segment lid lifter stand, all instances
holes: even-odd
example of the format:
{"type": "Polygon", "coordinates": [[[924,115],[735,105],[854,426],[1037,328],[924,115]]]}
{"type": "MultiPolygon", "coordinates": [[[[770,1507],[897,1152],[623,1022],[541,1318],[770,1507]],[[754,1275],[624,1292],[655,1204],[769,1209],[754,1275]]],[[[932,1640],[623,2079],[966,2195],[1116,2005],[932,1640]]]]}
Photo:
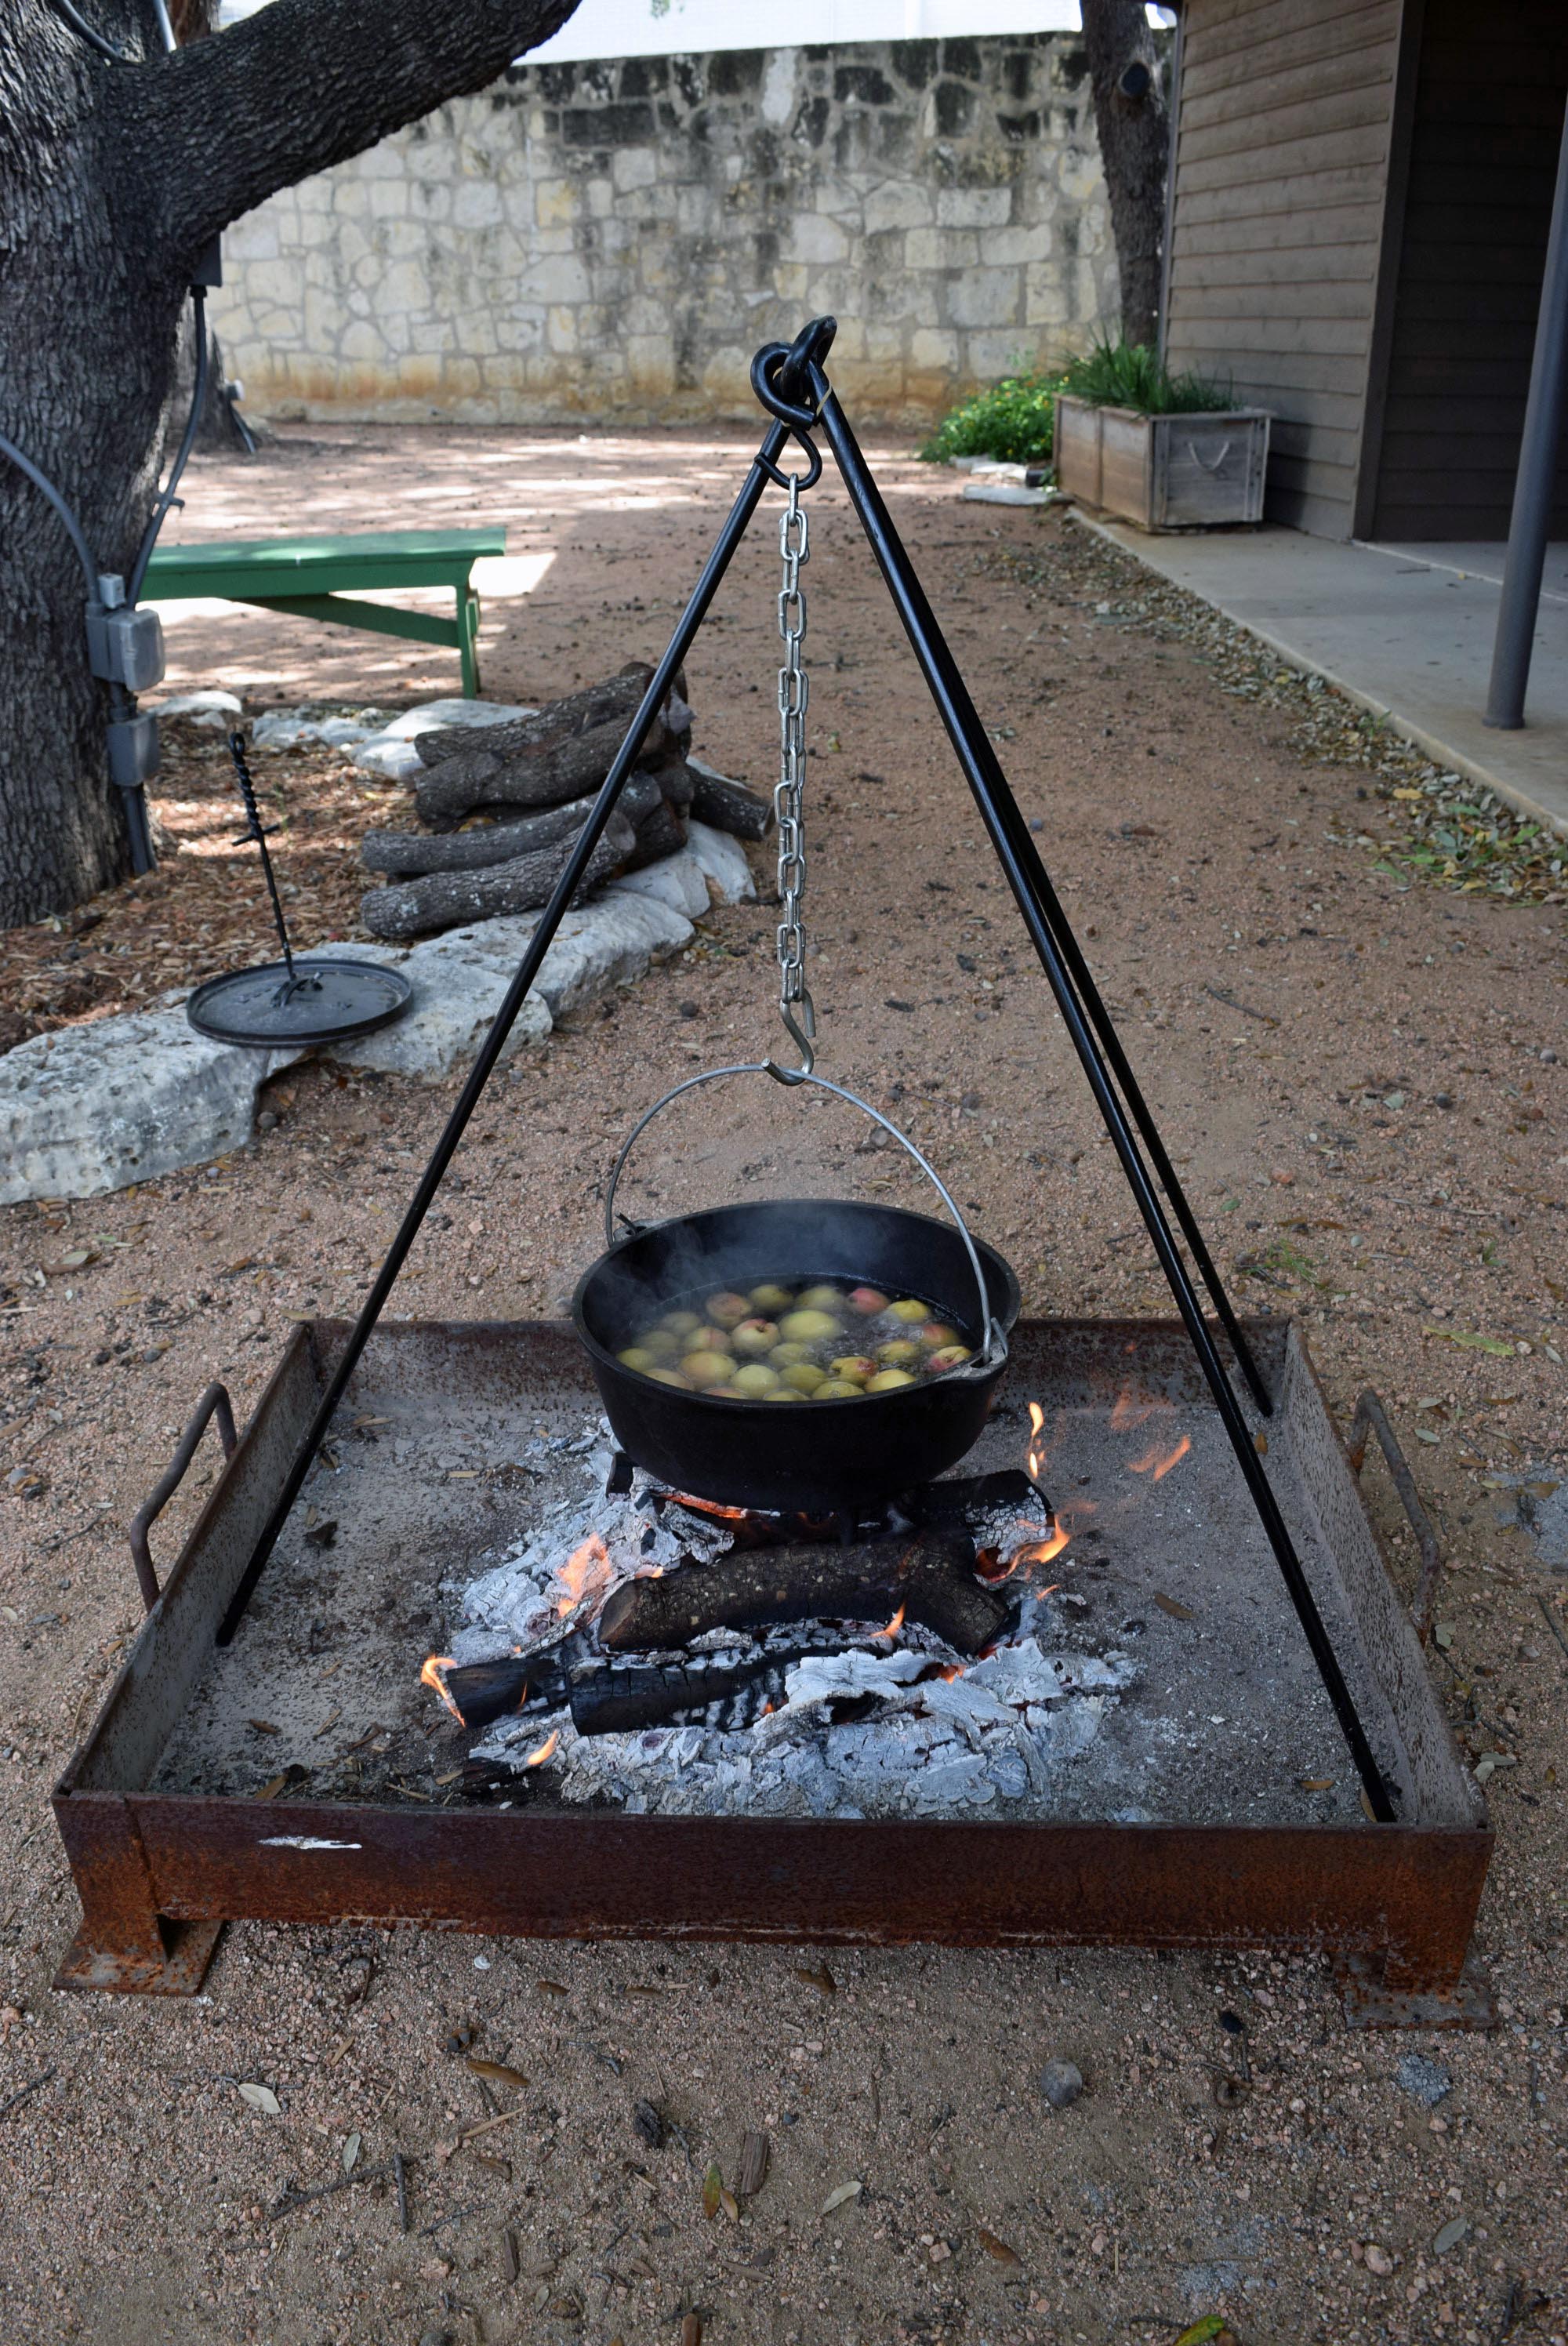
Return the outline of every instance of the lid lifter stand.
{"type": "Polygon", "coordinates": [[[1266,1415],[1273,1405],[1179,1181],[991,743],[822,365],[836,332],[833,319],[812,320],[792,346],[769,344],[754,359],[751,383],[772,422],[535,930],[338,1361],[218,1631],[219,1645],[230,1642],[382,1308],[620,794],[666,692],[687,655],[769,483],[791,487],[778,463],[792,436],[809,457],[795,492],[814,486],[823,464],[810,433],[819,428],[828,441],[1001,863],[1173,1294],[1377,1821],[1394,1821],[1395,1809],[1190,1276],[1132,1127],[1135,1124],[1247,1382],[1266,1415]]]}

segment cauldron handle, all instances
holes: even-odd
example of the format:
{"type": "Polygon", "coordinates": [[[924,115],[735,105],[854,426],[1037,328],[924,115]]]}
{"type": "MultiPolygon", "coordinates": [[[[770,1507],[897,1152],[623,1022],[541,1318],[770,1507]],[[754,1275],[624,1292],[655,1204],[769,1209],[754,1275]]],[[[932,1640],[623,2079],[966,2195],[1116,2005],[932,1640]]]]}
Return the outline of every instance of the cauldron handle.
{"type": "MultiPolygon", "coordinates": [[[[783,1079],[769,1063],[738,1063],[706,1070],[674,1086],[647,1110],[629,1133],[616,1158],[605,1201],[605,1229],[607,1248],[617,1243],[615,1207],[617,1188],[631,1151],[648,1124],[678,1096],[712,1082],[737,1075],[766,1075],[791,1085],[809,1084],[858,1108],[898,1142],[932,1184],[947,1209],[965,1249],[975,1280],[979,1307],[979,1324],[984,1331],[984,1341],[970,1362],[949,1374],[985,1374],[1007,1357],[1006,1335],[991,1312],[985,1278],[975,1243],[955,1200],[937,1172],[908,1136],[866,1100],[817,1073],[802,1069],[783,1079]]],[[[626,1223],[633,1231],[643,1226],[626,1223]]]]}

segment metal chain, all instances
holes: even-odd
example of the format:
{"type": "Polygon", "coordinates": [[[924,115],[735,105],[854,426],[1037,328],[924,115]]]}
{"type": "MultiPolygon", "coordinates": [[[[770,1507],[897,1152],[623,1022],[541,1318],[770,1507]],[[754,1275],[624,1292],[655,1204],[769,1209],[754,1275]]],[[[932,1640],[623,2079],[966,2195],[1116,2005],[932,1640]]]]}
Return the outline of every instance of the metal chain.
{"type": "MultiPolygon", "coordinates": [[[[799,481],[790,478],[788,504],[779,524],[783,581],[778,598],[779,633],[785,646],[785,663],[779,670],[778,699],[780,719],[780,773],[773,796],[779,832],[778,882],[781,916],[776,935],[780,980],[779,1010],[782,1022],[802,1054],[801,1074],[809,1074],[814,1060],[815,1009],[804,975],[805,941],[801,913],[807,876],[802,803],[806,766],[805,718],[809,701],[809,678],[801,663],[801,648],[807,627],[807,604],[799,572],[809,558],[809,519],[799,499],[799,481]]],[[[773,1070],[788,1081],[795,1071],[773,1070]]]]}

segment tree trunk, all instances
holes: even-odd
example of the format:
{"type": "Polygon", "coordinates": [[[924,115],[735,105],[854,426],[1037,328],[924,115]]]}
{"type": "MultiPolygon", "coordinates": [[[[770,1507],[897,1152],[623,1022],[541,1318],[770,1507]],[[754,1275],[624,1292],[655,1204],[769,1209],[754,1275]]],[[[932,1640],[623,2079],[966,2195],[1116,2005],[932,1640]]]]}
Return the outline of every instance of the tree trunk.
{"type": "MultiPolygon", "coordinates": [[[[0,427],[51,480],[79,517],[94,570],[129,575],[151,509],[190,268],[211,236],[280,188],[358,152],[453,96],[482,87],[567,19],[575,0],[466,0],[461,8],[432,7],[429,0],[277,0],[247,21],[163,56],[150,8],[85,10],[139,60],[117,65],[99,56],[45,0],[3,0],[0,27],[0,427]]],[[[38,490],[0,455],[0,926],[69,909],[129,870],[124,815],[106,776],[107,689],[88,675],[84,619],[89,585],[60,519],[38,490]]]]}
{"type": "Polygon", "coordinates": [[[1157,336],[1170,130],[1159,54],[1142,0],[1082,0],[1082,23],[1120,277],[1122,333],[1126,342],[1154,345],[1157,336]]]}

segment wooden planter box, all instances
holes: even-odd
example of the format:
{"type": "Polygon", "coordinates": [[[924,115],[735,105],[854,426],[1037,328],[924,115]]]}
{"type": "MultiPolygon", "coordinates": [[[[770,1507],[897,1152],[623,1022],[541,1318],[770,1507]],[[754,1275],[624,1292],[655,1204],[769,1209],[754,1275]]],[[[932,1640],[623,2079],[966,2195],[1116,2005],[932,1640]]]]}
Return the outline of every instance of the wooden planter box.
{"type": "Polygon", "coordinates": [[[1093,404],[1067,394],[1055,399],[1054,458],[1057,484],[1064,493],[1152,531],[1260,521],[1262,515],[1270,417],[1259,410],[1145,415],[1127,408],[1093,404]]]}

